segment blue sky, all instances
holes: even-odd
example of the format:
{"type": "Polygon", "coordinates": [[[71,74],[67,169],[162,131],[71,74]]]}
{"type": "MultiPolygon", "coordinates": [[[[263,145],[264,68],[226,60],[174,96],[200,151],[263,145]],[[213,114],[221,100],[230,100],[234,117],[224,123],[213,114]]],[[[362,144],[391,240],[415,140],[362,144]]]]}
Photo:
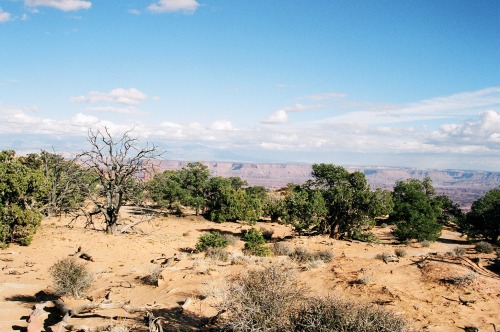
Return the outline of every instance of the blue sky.
{"type": "Polygon", "coordinates": [[[71,152],[84,147],[88,129],[106,126],[116,133],[133,127],[142,140],[155,142],[167,150],[166,159],[247,161],[258,162],[323,162],[347,165],[401,166],[428,168],[474,169],[500,171],[500,0],[343,1],[219,0],[0,0],[0,149],[17,149],[20,153],[44,149],[71,152]]]}

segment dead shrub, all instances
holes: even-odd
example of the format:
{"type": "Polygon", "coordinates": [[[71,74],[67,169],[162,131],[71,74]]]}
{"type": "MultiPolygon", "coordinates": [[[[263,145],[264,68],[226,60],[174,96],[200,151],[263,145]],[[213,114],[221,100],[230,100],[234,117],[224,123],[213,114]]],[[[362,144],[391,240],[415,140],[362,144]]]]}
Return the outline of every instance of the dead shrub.
{"type": "Polygon", "coordinates": [[[400,258],[405,257],[407,254],[406,250],[402,248],[396,248],[395,251],[395,255],[400,258]]]}
{"type": "Polygon", "coordinates": [[[222,237],[227,241],[228,245],[234,246],[236,244],[240,241],[240,238],[231,234],[225,234],[227,233],[223,234],[222,233],[222,237]]]}
{"type": "Polygon", "coordinates": [[[272,266],[263,270],[252,270],[233,279],[221,307],[229,312],[229,318],[225,324],[224,328],[230,331],[240,332],[241,331],[290,331],[289,326],[289,318],[293,311],[304,298],[305,289],[298,283],[295,271],[290,269],[282,269],[277,266],[272,266]]]}
{"type": "Polygon", "coordinates": [[[290,256],[293,252],[292,248],[291,247],[288,243],[284,242],[277,242],[273,244],[272,249],[273,253],[277,256],[290,256]]]}
{"type": "Polygon", "coordinates": [[[453,249],[453,254],[457,256],[461,256],[465,254],[466,253],[466,249],[462,247],[458,247],[458,246],[453,249]]]}
{"type": "Polygon", "coordinates": [[[493,252],[494,250],[493,246],[490,243],[482,241],[480,242],[478,242],[475,246],[475,250],[480,253],[484,253],[488,254],[493,252]]]}
{"type": "Polygon", "coordinates": [[[214,260],[226,262],[229,260],[229,256],[230,256],[229,252],[222,248],[208,248],[206,251],[206,257],[210,258],[214,260]]]}
{"type": "Polygon", "coordinates": [[[161,277],[161,274],[164,268],[159,266],[154,266],[150,267],[150,273],[147,275],[140,278],[140,279],[144,284],[154,286],[159,286],[158,282],[161,277]]]}
{"type": "Polygon", "coordinates": [[[69,257],[60,260],[50,267],[49,271],[52,277],[53,281],[54,290],[56,294],[64,296],[69,295],[73,296],[74,298],[78,298],[90,288],[94,279],[86,264],[77,262],[75,258],[69,257]]]}
{"type": "Polygon", "coordinates": [[[387,331],[398,332],[409,331],[408,325],[405,319],[391,312],[377,306],[366,305],[331,297],[325,297],[323,298],[312,298],[302,303],[298,310],[294,312],[290,317],[290,331],[317,332],[335,331],[372,332],[387,331]]]}

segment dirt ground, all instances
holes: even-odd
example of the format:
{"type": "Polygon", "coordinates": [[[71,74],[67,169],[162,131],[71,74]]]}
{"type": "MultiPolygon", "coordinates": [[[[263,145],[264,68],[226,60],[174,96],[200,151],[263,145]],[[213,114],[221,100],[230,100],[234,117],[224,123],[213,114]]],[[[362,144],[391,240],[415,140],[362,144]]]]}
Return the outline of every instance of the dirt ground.
{"type": "MultiPolygon", "coordinates": [[[[304,247],[312,251],[330,249],[335,255],[333,261],[298,264],[285,257],[243,257],[243,242],[239,240],[228,248],[232,258],[227,262],[217,261],[192,252],[200,234],[214,230],[240,237],[242,230],[250,227],[237,223],[213,223],[194,216],[182,218],[171,216],[154,219],[136,226],[132,234],[110,236],[101,231],[85,228],[82,220],[68,227],[69,219],[46,218],[28,248],[14,245],[0,252],[0,331],[26,331],[28,316],[39,299],[34,295],[41,291],[50,293],[52,280],[48,270],[55,262],[75,253],[79,247],[94,259],[86,264],[95,275],[95,282],[85,298],[78,300],[64,298],[65,304],[74,307],[80,304],[106,300],[115,303],[130,301],[131,306],[152,308],[155,314],[165,317],[164,325],[166,330],[198,331],[205,320],[217,313],[215,305],[221,287],[232,276],[250,269],[273,264],[297,267],[300,278],[313,294],[341,296],[384,307],[408,318],[415,329],[425,331],[464,331],[465,326],[475,326],[481,331],[493,331],[493,323],[500,329],[500,277],[484,267],[495,254],[478,254],[469,243],[456,232],[445,230],[441,238],[426,248],[420,244],[400,245],[392,238],[389,227],[377,227],[373,230],[382,243],[376,244],[333,240],[325,236],[305,237],[293,237],[289,227],[271,223],[259,223],[255,226],[274,230],[273,241],[285,240],[293,247],[304,247]],[[157,285],[148,284],[148,277],[158,271],[159,263],[153,259],[173,257],[163,270],[157,285]],[[396,262],[385,262],[375,256],[385,253],[394,254],[396,248],[404,249],[407,255],[396,262]],[[450,254],[458,247],[465,249],[465,255],[459,256],[450,254]]],[[[127,326],[134,331],[147,331],[142,313],[130,314],[121,309],[108,309],[79,315],[71,319],[71,323],[92,326],[106,324],[127,326]]],[[[122,214],[132,219],[140,217],[133,208],[126,208],[122,214]]]]}

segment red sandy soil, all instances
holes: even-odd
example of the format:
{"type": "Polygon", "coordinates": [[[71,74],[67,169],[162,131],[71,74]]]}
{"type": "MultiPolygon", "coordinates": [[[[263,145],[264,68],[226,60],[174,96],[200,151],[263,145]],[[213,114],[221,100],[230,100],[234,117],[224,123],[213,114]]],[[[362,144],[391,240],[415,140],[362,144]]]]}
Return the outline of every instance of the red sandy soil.
{"type": "MultiPolygon", "coordinates": [[[[69,218],[45,218],[31,245],[27,247],[12,245],[0,253],[0,331],[24,331],[27,325],[27,319],[36,301],[35,294],[40,291],[51,292],[52,281],[48,268],[59,260],[75,253],[79,247],[94,259],[87,265],[95,275],[95,282],[85,298],[78,300],[64,298],[67,305],[74,306],[91,301],[101,301],[107,293],[111,302],[130,301],[131,305],[139,307],[151,305],[155,313],[166,318],[164,325],[167,330],[197,331],[203,321],[217,313],[215,306],[221,288],[230,277],[250,269],[273,264],[298,268],[300,280],[310,289],[311,295],[329,295],[348,297],[360,302],[377,304],[406,317],[415,329],[426,331],[463,331],[464,326],[475,326],[481,331],[493,331],[493,324],[500,328],[500,277],[483,267],[496,254],[478,254],[459,233],[445,229],[441,238],[426,248],[417,243],[402,245],[393,240],[389,227],[372,229],[380,240],[378,244],[333,240],[325,236],[305,237],[293,236],[290,227],[272,223],[259,223],[255,226],[274,230],[273,240],[284,239],[293,247],[302,246],[312,251],[331,250],[336,257],[329,263],[297,264],[285,256],[264,258],[243,256],[241,240],[227,248],[233,258],[226,262],[216,261],[206,257],[203,253],[191,254],[200,234],[216,230],[239,237],[242,230],[251,226],[237,223],[212,223],[200,217],[182,217],[168,216],[154,219],[136,226],[132,234],[110,236],[101,231],[85,228],[82,219],[68,228],[69,218]],[[147,284],[142,280],[160,266],[150,261],[161,256],[177,258],[162,271],[158,286],[147,284]],[[396,262],[385,262],[376,258],[376,254],[393,253],[396,248],[403,248],[407,254],[396,262]],[[450,254],[457,246],[466,249],[466,254],[460,257],[450,254]],[[469,280],[458,285],[449,282],[467,276],[469,280]],[[180,306],[188,297],[191,302],[181,311],[180,306]],[[466,305],[458,300],[459,293],[464,300],[474,302],[466,305]]],[[[119,308],[83,314],[70,320],[74,324],[96,325],[105,324],[128,326],[132,331],[147,331],[142,313],[130,314],[119,308]]],[[[131,207],[121,213],[132,218],[139,218],[131,207]]]]}

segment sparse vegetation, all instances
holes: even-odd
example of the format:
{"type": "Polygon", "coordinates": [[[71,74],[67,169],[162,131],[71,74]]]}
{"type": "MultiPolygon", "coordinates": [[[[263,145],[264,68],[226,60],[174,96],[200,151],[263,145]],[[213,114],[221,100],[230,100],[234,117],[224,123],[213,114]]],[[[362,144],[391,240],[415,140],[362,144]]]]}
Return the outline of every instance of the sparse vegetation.
{"type": "Polygon", "coordinates": [[[312,332],[321,331],[366,331],[370,332],[387,331],[401,332],[409,330],[407,322],[404,318],[382,308],[365,304],[359,304],[354,302],[332,297],[320,297],[306,298],[306,290],[297,281],[294,271],[273,266],[266,269],[250,271],[246,274],[237,277],[232,283],[226,295],[221,302],[223,308],[229,311],[229,316],[225,325],[226,330],[238,332],[243,331],[266,331],[277,332],[308,331],[312,332]]]}
{"type": "Polygon", "coordinates": [[[290,317],[290,327],[289,331],[305,331],[309,332],[318,331],[331,331],[378,332],[382,331],[403,332],[409,330],[407,321],[402,317],[380,307],[363,304],[358,304],[354,302],[332,297],[320,297],[318,298],[312,298],[302,302],[298,310],[294,311],[290,317]]]}
{"type": "Polygon", "coordinates": [[[226,248],[228,245],[228,240],[222,236],[219,232],[214,231],[214,232],[209,233],[200,235],[197,243],[195,249],[196,252],[201,252],[206,250],[209,248],[226,248]]]}
{"type": "Polygon", "coordinates": [[[494,250],[493,246],[490,243],[482,241],[480,242],[478,242],[475,246],[475,250],[480,253],[484,253],[488,254],[493,252],[494,250]]]}
{"type": "Polygon", "coordinates": [[[432,242],[432,241],[427,240],[423,240],[421,243],[421,246],[427,248],[431,246],[432,242]]]}
{"type": "Polygon", "coordinates": [[[161,276],[161,274],[164,268],[160,266],[152,266],[150,269],[149,274],[141,278],[142,282],[143,282],[148,285],[154,286],[158,286],[159,284],[158,283],[161,276]]]}
{"type": "Polygon", "coordinates": [[[223,308],[229,311],[230,316],[225,325],[225,327],[231,331],[239,332],[248,331],[290,331],[290,323],[289,319],[293,311],[304,298],[305,294],[305,289],[301,286],[297,280],[295,271],[288,269],[282,269],[276,265],[265,269],[252,270],[242,275],[238,276],[232,281],[228,292],[221,303],[223,308]]]}
{"type": "Polygon", "coordinates": [[[454,248],[452,253],[457,256],[461,256],[465,254],[466,253],[466,249],[462,247],[458,247],[458,246],[454,248]]]}
{"type": "Polygon", "coordinates": [[[375,258],[381,260],[385,262],[391,257],[391,254],[386,252],[382,253],[380,253],[375,256],[375,258]]]}
{"type": "Polygon", "coordinates": [[[396,256],[401,258],[406,256],[407,254],[406,250],[402,248],[396,248],[395,250],[395,254],[396,256]]]}
{"type": "Polygon", "coordinates": [[[77,299],[86,292],[91,286],[94,279],[86,264],[77,262],[76,259],[71,257],[62,259],[56,262],[49,270],[53,280],[53,285],[55,293],[59,295],[70,295],[77,299]]]}
{"type": "Polygon", "coordinates": [[[248,254],[258,256],[269,256],[272,252],[269,247],[265,245],[266,242],[264,237],[260,231],[253,227],[243,233],[243,239],[245,242],[245,252],[248,254]]]}
{"type": "Polygon", "coordinates": [[[289,244],[285,242],[276,242],[275,244],[274,242],[272,249],[273,253],[277,256],[290,256],[293,252],[293,250],[289,244]]]}
{"type": "Polygon", "coordinates": [[[206,251],[206,257],[219,261],[221,261],[225,262],[229,260],[230,255],[228,251],[222,248],[217,247],[213,248],[214,247],[208,247],[206,251]]]}
{"type": "Polygon", "coordinates": [[[463,286],[471,284],[476,278],[476,274],[472,272],[471,272],[464,275],[457,276],[449,279],[445,279],[444,281],[451,284],[459,286],[463,286]]]}
{"type": "Polygon", "coordinates": [[[266,241],[270,241],[271,240],[274,233],[274,229],[270,228],[269,229],[261,228],[260,229],[261,233],[264,238],[266,241]]]}

